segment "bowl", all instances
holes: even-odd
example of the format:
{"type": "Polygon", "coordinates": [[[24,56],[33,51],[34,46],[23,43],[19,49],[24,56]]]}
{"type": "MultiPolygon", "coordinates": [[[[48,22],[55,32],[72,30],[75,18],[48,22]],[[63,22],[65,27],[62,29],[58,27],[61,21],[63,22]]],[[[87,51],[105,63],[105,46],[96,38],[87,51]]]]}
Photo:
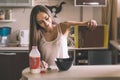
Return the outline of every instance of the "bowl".
{"type": "Polygon", "coordinates": [[[55,62],[60,72],[61,71],[65,71],[69,69],[71,68],[69,67],[71,67],[73,62],[73,58],[57,58],[55,62]]]}
{"type": "Polygon", "coordinates": [[[19,42],[20,41],[12,41],[8,42],[7,46],[10,47],[18,47],[20,45],[19,42]]]}
{"type": "Polygon", "coordinates": [[[70,62],[68,61],[73,61],[73,58],[56,58],[56,60],[62,62],[63,61],[65,61],[70,62]]]}

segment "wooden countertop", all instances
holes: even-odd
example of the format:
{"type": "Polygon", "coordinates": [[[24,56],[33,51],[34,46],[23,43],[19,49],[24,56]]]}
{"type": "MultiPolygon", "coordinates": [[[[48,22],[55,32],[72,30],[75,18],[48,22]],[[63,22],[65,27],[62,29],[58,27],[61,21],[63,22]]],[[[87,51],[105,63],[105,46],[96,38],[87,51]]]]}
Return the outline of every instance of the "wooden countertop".
{"type": "Polygon", "coordinates": [[[120,43],[116,42],[118,41],[110,40],[110,44],[118,50],[120,51],[120,43]]]}
{"type": "Polygon", "coordinates": [[[0,47],[0,50],[28,50],[28,47],[0,47]]]}
{"type": "MultiPolygon", "coordinates": [[[[30,49],[27,47],[2,47],[1,45],[0,50],[1,51],[28,51],[30,49]]],[[[68,50],[90,50],[95,49],[93,50],[98,49],[108,49],[103,47],[98,47],[86,48],[78,48],[68,47],[68,50]]]]}
{"type": "Polygon", "coordinates": [[[23,80],[120,80],[120,65],[89,65],[89,66],[87,65],[85,66],[73,66],[67,71],[58,71],[57,67],[55,70],[55,68],[53,69],[49,72],[43,74],[39,73],[41,74],[33,74],[29,73],[29,68],[24,69],[22,72],[22,76],[23,80]]]}
{"type": "Polygon", "coordinates": [[[28,52],[29,48],[27,47],[0,47],[0,52],[28,52]]]}

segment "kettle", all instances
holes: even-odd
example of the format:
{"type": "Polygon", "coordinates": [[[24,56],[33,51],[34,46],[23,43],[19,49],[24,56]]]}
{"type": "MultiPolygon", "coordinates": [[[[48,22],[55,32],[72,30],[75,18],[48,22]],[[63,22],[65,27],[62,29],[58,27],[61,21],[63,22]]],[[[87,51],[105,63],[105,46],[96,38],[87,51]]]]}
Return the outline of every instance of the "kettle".
{"type": "Polygon", "coordinates": [[[11,27],[3,26],[5,27],[0,27],[0,46],[7,46],[8,42],[9,42],[9,36],[11,33],[11,27]]]}
{"type": "Polygon", "coordinates": [[[25,29],[21,29],[23,30],[20,30],[19,34],[20,42],[20,46],[25,46],[23,47],[28,46],[29,46],[29,30],[25,29]]]}

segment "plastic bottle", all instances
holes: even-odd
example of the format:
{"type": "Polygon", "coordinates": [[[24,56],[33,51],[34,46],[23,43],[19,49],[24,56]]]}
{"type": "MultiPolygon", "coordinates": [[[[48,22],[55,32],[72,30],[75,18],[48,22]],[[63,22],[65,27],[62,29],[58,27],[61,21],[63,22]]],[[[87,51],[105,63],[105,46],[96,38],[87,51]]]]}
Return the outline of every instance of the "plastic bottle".
{"type": "Polygon", "coordinates": [[[32,46],[32,50],[30,52],[29,56],[29,60],[30,72],[34,74],[35,73],[40,73],[40,62],[41,64],[40,57],[40,53],[37,48],[37,46],[32,46]]]}

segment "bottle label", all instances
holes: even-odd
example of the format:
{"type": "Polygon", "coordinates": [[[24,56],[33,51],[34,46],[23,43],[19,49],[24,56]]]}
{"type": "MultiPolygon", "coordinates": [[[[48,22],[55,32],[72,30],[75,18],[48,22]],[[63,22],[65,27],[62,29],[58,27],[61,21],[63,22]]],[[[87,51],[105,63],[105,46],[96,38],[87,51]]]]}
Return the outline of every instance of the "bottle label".
{"type": "Polygon", "coordinates": [[[40,68],[40,57],[30,57],[29,59],[30,69],[36,69],[40,68]]]}

